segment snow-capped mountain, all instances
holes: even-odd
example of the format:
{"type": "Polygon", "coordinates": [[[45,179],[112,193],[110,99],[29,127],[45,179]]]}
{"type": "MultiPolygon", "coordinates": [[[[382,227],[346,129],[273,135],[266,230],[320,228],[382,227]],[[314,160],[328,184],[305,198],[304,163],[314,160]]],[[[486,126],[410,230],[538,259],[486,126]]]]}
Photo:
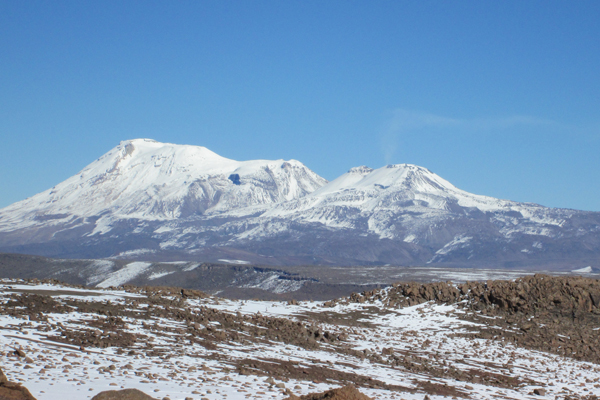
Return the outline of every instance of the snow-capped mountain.
{"type": "Polygon", "coordinates": [[[137,139],[123,142],[74,176],[46,191],[5,208],[0,215],[0,231],[6,231],[74,223],[79,226],[89,225],[90,219],[95,219],[95,227],[91,234],[110,231],[110,223],[118,219],[162,221],[185,218],[190,216],[223,212],[258,205],[266,205],[294,199],[310,193],[328,182],[297,161],[275,160],[235,161],[222,157],[203,147],[161,143],[147,139],[137,139]]]}
{"type": "MultiPolygon", "coordinates": [[[[543,265],[552,267],[583,263],[597,264],[600,257],[600,213],[550,208],[530,203],[522,203],[472,194],[461,190],[427,169],[415,165],[399,164],[376,169],[357,167],[305,197],[282,203],[251,219],[251,229],[244,229],[235,238],[241,242],[246,241],[248,248],[257,248],[256,238],[261,238],[261,243],[276,243],[284,235],[289,245],[277,247],[295,255],[308,254],[325,259],[330,262],[339,263],[339,257],[356,262],[388,263],[417,265],[422,264],[509,266],[543,265]]],[[[239,222],[230,222],[230,231],[239,222]]]]}
{"type": "Polygon", "coordinates": [[[472,194],[459,189],[431,171],[415,165],[399,164],[376,169],[357,167],[329,183],[297,161],[237,161],[226,159],[202,147],[165,144],[143,139],[124,142],[73,177],[47,191],[0,210],[0,250],[26,252],[58,257],[136,257],[140,259],[180,259],[210,261],[225,260],[271,264],[364,264],[516,266],[581,267],[600,264],[600,213],[548,208],[536,204],[516,202],[472,194]]]}
{"type": "Polygon", "coordinates": [[[364,166],[352,169],[347,173],[303,198],[282,204],[266,212],[263,216],[278,216],[310,222],[319,222],[326,226],[343,228],[364,229],[366,233],[378,235],[382,239],[401,239],[406,242],[433,244],[441,234],[443,244],[447,243],[447,234],[435,229],[432,224],[450,219],[455,220],[464,216],[475,219],[487,213],[495,225],[504,227],[498,232],[503,236],[508,237],[521,233],[546,236],[552,236],[553,231],[578,212],[574,210],[553,209],[530,203],[521,203],[468,193],[458,188],[425,168],[407,164],[396,164],[374,170],[364,166]]]}

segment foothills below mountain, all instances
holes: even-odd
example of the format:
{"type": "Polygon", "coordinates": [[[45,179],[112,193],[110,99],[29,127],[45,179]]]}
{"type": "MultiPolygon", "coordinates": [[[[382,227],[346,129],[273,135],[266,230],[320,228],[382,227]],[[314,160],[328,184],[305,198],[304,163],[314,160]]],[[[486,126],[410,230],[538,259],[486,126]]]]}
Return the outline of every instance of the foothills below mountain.
{"type": "Polygon", "coordinates": [[[461,190],[425,168],[407,164],[390,165],[377,169],[357,167],[329,183],[298,161],[236,161],[224,158],[203,147],[160,143],[146,138],[123,142],[74,176],[46,191],[0,210],[0,251],[69,258],[119,258],[161,261],[194,261],[273,265],[321,264],[326,265],[428,265],[432,266],[567,269],[597,267],[600,262],[600,213],[552,208],[476,195],[461,190]]]}

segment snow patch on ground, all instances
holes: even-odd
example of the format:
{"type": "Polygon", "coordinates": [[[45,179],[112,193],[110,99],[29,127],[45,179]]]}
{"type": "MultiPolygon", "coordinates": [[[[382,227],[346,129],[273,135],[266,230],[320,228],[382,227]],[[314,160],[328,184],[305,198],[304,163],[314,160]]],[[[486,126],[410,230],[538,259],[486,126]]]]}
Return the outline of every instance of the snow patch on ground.
{"type": "Polygon", "coordinates": [[[91,264],[86,270],[93,269],[93,275],[89,277],[86,281],[86,285],[94,285],[103,280],[112,272],[115,266],[115,262],[108,260],[94,260],[91,264]]]}
{"type": "Polygon", "coordinates": [[[147,254],[151,254],[156,252],[156,250],[144,248],[140,249],[138,249],[121,252],[110,258],[119,258],[134,257],[147,254]]]}
{"type": "Polygon", "coordinates": [[[466,236],[460,235],[456,237],[452,240],[453,241],[448,242],[445,246],[435,252],[439,255],[444,255],[458,248],[463,247],[471,240],[474,238],[466,236]]]}
{"type": "Polygon", "coordinates": [[[415,235],[411,234],[409,235],[407,235],[403,240],[408,243],[412,243],[416,241],[417,237],[415,235]]]}
{"type": "Polygon", "coordinates": [[[108,278],[97,284],[96,287],[103,288],[107,288],[113,286],[118,286],[123,284],[133,279],[138,276],[145,271],[152,265],[148,262],[134,262],[127,265],[121,269],[110,274],[108,278]]]}
{"type": "Polygon", "coordinates": [[[200,266],[200,263],[193,263],[183,268],[183,271],[187,271],[185,272],[191,271],[195,269],[199,266],[200,266]]]}
{"type": "Polygon", "coordinates": [[[154,280],[174,273],[177,271],[163,271],[161,272],[155,272],[149,275],[148,278],[150,280],[154,280]]]}
{"type": "Polygon", "coordinates": [[[219,261],[232,264],[238,264],[242,265],[251,264],[250,262],[242,260],[238,260],[222,259],[218,259],[218,261],[219,261]]]}
{"type": "Polygon", "coordinates": [[[577,273],[592,273],[593,271],[591,266],[589,266],[582,268],[573,270],[570,272],[577,273]]]}
{"type": "Polygon", "coordinates": [[[278,274],[273,274],[265,278],[261,274],[260,278],[257,279],[250,283],[241,286],[241,287],[252,288],[256,288],[275,293],[282,293],[293,292],[299,290],[303,286],[305,281],[299,280],[282,279],[278,274]]]}

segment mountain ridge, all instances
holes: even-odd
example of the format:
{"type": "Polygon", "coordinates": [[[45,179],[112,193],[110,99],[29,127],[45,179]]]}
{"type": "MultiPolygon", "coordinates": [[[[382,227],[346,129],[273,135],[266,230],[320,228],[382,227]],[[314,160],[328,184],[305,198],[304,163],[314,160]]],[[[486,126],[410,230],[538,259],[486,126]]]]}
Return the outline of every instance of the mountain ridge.
{"type": "Polygon", "coordinates": [[[468,193],[425,168],[410,164],[394,164],[375,169],[363,166],[353,168],[330,183],[296,160],[266,160],[234,161],[221,156],[204,147],[168,144],[146,139],[136,139],[123,142],[75,175],[51,189],[0,210],[0,251],[24,252],[56,257],[148,257],[164,260],[195,259],[213,261],[221,258],[276,265],[295,263],[349,265],[366,264],[486,266],[504,267],[549,264],[583,268],[600,260],[600,213],[553,208],[468,193]]]}

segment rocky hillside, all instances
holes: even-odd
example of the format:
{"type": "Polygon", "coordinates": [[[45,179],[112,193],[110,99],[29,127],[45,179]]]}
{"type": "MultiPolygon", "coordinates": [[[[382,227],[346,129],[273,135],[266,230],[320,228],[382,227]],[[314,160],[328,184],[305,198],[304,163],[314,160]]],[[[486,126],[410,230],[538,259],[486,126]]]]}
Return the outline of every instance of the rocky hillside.
{"type": "Polygon", "coordinates": [[[31,281],[5,281],[1,283],[0,322],[0,366],[13,381],[23,383],[37,399],[63,399],[66,393],[81,399],[109,389],[134,388],[159,398],[186,399],[302,398],[307,400],[335,396],[338,392],[319,397],[311,394],[353,384],[365,395],[377,399],[528,399],[532,398],[597,399],[600,392],[600,359],[596,331],[600,325],[600,308],[595,299],[600,295],[600,283],[594,279],[539,276],[510,281],[423,284],[401,283],[382,290],[370,291],[327,302],[283,302],[237,301],[213,297],[197,291],[174,288],[127,287],[92,290],[49,282],[31,281]]]}

